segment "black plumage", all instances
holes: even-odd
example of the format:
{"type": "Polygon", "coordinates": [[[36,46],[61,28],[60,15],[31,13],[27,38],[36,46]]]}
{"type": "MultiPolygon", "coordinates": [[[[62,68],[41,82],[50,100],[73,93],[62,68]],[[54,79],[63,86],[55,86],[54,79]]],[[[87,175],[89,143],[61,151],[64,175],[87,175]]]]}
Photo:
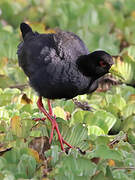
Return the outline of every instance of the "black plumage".
{"type": "MultiPolygon", "coordinates": [[[[33,32],[30,26],[22,22],[20,26],[23,38],[23,42],[19,43],[17,54],[18,54],[19,64],[22,68],[29,79],[31,85],[38,93],[40,97],[44,97],[50,99],[58,99],[63,98],[70,99],[78,95],[88,94],[94,91],[98,86],[98,79],[105,74],[109,72],[109,70],[113,63],[112,57],[104,51],[97,51],[90,53],[86,47],[83,42],[78,36],[73,33],[59,30],[59,31],[53,34],[40,34],[36,32],[33,32]]],[[[43,103],[39,103],[38,105],[43,107],[43,103]]],[[[52,115],[52,112],[49,111],[49,114],[52,115]]]]}

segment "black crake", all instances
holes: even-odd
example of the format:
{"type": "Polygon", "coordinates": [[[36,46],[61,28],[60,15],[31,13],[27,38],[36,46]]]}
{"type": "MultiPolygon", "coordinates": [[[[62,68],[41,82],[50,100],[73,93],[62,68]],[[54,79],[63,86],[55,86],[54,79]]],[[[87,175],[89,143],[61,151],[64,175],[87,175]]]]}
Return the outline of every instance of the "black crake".
{"type": "MultiPolygon", "coordinates": [[[[56,34],[41,34],[33,32],[30,26],[24,23],[23,22],[20,26],[23,38],[23,42],[19,43],[17,54],[18,54],[19,64],[22,68],[29,79],[31,85],[38,93],[40,97],[39,102],[39,107],[42,112],[43,108],[42,102],[40,102],[42,96],[49,99],[58,99],[63,98],[70,99],[78,95],[87,94],[91,93],[97,89],[98,85],[98,79],[105,74],[109,72],[109,70],[113,63],[112,57],[104,51],[97,51],[90,53],[85,46],[83,42],[78,36],[73,33],[59,30],[56,34]]],[[[62,143],[66,143],[61,136],[60,144],[61,142],[62,151],[64,149],[62,143]]],[[[52,119],[50,114],[50,121],[56,125],[55,121],[55,117],[52,119]]],[[[57,126],[53,128],[57,130],[57,126]]]]}

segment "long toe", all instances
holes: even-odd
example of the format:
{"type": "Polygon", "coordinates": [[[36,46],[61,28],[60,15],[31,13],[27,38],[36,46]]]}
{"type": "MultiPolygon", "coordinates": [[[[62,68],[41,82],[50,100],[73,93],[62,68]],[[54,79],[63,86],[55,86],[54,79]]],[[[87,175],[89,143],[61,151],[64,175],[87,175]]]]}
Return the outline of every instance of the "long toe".
{"type": "Polygon", "coordinates": [[[75,97],[74,99],[72,99],[75,105],[79,108],[80,108],[85,111],[92,111],[92,113],[95,109],[93,107],[89,106],[87,102],[82,102],[78,101],[75,97]]]}
{"type": "Polygon", "coordinates": [[[55,129],[58,135],[58,139],[60,143],[62,151],[64,151],[64,144],[65,144],[70,148],[72,148],[72,146],[64,140],[59,130],[58,125],[56,121],[56,120],[55,116],[53,120],[52,118],[51,124],[52,122],[52,127],[51,134],[49,142],[51,143],[53,137],[54,131],[55,129]]]}

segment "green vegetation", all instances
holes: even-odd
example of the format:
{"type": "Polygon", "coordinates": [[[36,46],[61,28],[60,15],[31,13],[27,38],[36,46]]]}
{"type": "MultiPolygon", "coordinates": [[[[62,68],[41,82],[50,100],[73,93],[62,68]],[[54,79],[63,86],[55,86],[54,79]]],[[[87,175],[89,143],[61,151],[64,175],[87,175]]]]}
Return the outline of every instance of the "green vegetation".
{"type": "MultiPolygon", "coordinates": [[[[96,180],[106,179],[109,180],[135,180],[135,89],[127,84],[135,86],[135,0],[130,1],[128,0],[73,0],[48,0],[44,1],[40,0],[1,0],[0,3],[0,179],[5,180],[16,180],[29,179],[36,180],[40,179],[45,180],[85,180],[89,179],[96,180]],[[121,85],[111,86],[108,91],[95,92],[91,95],[85,95],[76,97],[79,101],[86,102],[94,108],[93,112],[88,111],[84,111],[76,107],[72,101],[57,100],[52,102],[54,111],[57,117],[57,121],[63,136],[67,142],[74,146],[67,154],[61,151],[56,134],[50,147],[49,142],[49,137],[51,128],[51,124],[48,120],[36,122],[32,119],[38,117],[45,117],[39,111],[36,104],[37,99],[37,95],[28,85],[28,80],[18,65],[17,54],[16,56],[17,46],[21,40],[19,25],[21,21],[28,21],[34,30],[45,33],[54,32],[56,27],[66,30],[74,32],[82,38],[90,51],[102,48],[114,56],[115,64],[114,68],[120,73],[119,81],[121,81],[121,85]]],[[[46,99],[44,103],[46,108],[46,99]]]]}

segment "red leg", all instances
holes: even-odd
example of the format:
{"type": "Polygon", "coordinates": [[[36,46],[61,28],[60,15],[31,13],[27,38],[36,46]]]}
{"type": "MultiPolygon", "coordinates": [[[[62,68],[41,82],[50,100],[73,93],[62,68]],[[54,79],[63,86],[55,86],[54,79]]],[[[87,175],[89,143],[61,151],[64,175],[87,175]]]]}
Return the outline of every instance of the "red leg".
{"type": "Polygon", "coordinates": [[[49,143],[51,143],[53,136],[54,131],[56,128],[56,133],[57,131],[59,141],[60,141],[61,148],[64,152],[64,148],[63,144],[65,144],[71,148],[73,147],[65,141],[61,135],[59,130],[58,125],[56,121],[56,117],[54,117],[56,116],[52,117],[53,113],[51,105],[50,100],[48,100],[49,113],[45,110],[42,102],[42,97],[39,97],[37,104],[41,112],[43,112],[46,117],[51,121],[52,126],[51,135],[49,141],[49,143]]]}
{"type": "Polygon", "coordinates": [[[53,113],[51,103],[49,99],[47,99],[49,111],[49,113],[52,117],[53,115],[53,113]]]}
{"type": "MultiPolygon", "coordinates": [[[[46,116],[45,118],[33,118],[34,121],[42,121],[46,120],[46,116]]],[[[41,100],[40,105],[44,108],[42,101],[41,100]]]]}

